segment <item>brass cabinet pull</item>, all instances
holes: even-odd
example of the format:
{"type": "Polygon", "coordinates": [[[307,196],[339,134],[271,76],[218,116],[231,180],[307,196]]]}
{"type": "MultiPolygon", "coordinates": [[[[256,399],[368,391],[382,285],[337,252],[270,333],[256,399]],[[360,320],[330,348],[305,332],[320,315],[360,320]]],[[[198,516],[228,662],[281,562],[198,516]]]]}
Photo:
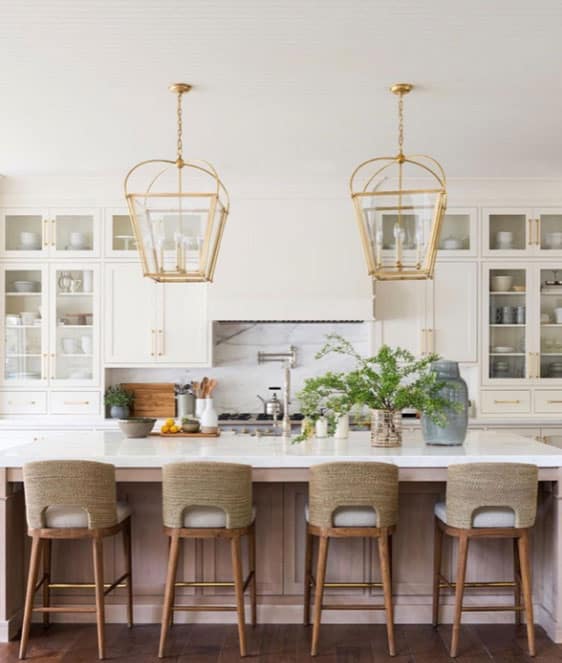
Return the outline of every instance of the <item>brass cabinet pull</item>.
{"type": "Polygon", "coordinates": [[[87,400],[85,401],[64,401],[63,404],[66,405],[88,405],[91,403],[87,400]]]}
{"type": "Polygon", "coordinates": [[[52,219],[52,229],[51,246],[56,247],[56,220],[54,219],[52,219]]]}
{"type": "Polygon", "coordinates": [[[164,342],[163,331],[162,329],[158,329],[158,350],[158,356],[163,356],[164,354],[164,342]]]}
{"type": "Polygon", "coordinates": [[[153,329],[151,331],[151,356],[155,357],[155,343],[156,335],[155,337],[156,331],[157,330],[153,329]]]}
{"type": "Polygon", "coordinates": [[[536,218],[538,219],[535,219],[536,223],[536,245],[540,247],[541,243],[540,236],[540,218],[536,218]]]}
{"type": "Polygon", "coordinates": [[[422,356],[426,354],[427,354],[426,336],[425,331],[426,333],[426,329],[421,329],[421,354],[422,356]]]}
{"type": "Polygon", "coordinates": [[[562,404],[562,400],[547,400],[547,404],[562,404]]]}
{"type": "MultiPolygon", "coordinates": [[[[34,405],[36,405],[36,401],[24,401],[26,402],[21,402],[21,404],[34,405]]],[[[19,403],[12,401],[8,401],[8,405],[16,405],[19,403]]]]}
{"type": "Polygon", "coordinates": [[[528,245],[531,246],[534,244],[533,237],[533,220],[532,218],[528,218],[528,234],[529,238],[528,241],[528,245]]]}
{"type": "Polygon", "coordinates": [[[48,355],[47,353],[43,353],[42,358],[42,379],[47,379],[48,377],[48,355]]]}
{"type": "Polygon", "coordinates": [[[494,404],[519,404],[522,402],[519,400],[496,400],[498,399],[494,400],[494,404]]]}
{"type": "Polygon", "coordinates": [[[49,243],[49,232],[48,219],[44,219],[43,238],[43,245],[44,247],[48,247],[49,243]]]}

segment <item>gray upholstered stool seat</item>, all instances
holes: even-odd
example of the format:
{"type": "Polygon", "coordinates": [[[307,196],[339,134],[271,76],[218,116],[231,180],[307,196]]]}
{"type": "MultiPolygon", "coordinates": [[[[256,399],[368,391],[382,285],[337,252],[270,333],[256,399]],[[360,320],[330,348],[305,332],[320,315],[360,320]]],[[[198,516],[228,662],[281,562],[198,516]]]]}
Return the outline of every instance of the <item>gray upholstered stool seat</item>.
{"type": "MultiPolygon", "coordinates": [[[[474,512],[472,524],[473,528],[504,528],[515,527],[515,514],[512,508],[505,507],[482,507],[474,512]]],[[[445,524],[447,524],[446,511],[446,502],[437,502],[434,508],[435,515],[445,524]]]]}
{"type": "MultiPolygon", "coordinates": [[[[354,506],[348,507],[340,507],[334,510],[332,518],[334,527],[376,527],[377,523],[376,512],[372,507],[354,506]]],[[[305,511],[305,515],[307,523],[309,522],[309,508],[306,504],[305,511]]]]}
{"type": "MultiPolygon", "coordinates": [[[[60,528],[64,529],[77,528],[88,528],[88,516],[85,510],[79,507],[69,506],[49,506],[45,511],[45,527],[50,528],[60,528]]],[[[118,523],[122,523],[125,519],[131,515],[132,511],[128,504],[123,502],[117,502],[116,506],[118,523]]]]}
{"type": "MultiPolygon", "coordinates": [[[[224,510],[216,507],[208,506],[201,506],[199,507],[191,507],[184,512],[183,519],[183,526],[186,528],[226,528],[226,515],[224,510]]],[[[252,524],[256,516],[256,509],[254,505],[252,508],[252,524]]]]}

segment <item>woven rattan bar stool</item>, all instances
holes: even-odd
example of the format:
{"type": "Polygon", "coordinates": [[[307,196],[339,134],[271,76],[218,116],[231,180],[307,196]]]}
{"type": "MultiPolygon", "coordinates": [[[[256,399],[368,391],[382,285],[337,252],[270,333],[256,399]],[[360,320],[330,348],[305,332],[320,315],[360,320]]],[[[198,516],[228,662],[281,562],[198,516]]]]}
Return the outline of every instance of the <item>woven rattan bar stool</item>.
{"type": "Polygon", "coordinates": [[[164,656],[168,631],[175,611],[237,611],[240,655],[246,656],[246,645],[244,603],[244,592],[250,586],[252,626],[256,624],[255,532],[254,522],[255,514],[252,504],[252,468],[246,465],[215,462],[189,462],[166,464],[163,469],[163,509],[164,531],[170,538],[169,557],[162,616],[159,657],[164,656]],[[181,539],[197,539],[221,538],[230,540],[234,582],[176,582],[178,559],[181,539]],[[174,605],[176,587],[194,587],[230,586],[235,588],[236,605],[174,605]],[[241,540],[243,536],[248,536],[249,572],[247,578],[243,579],[241,552],[241,540]]]}
{"type": "Polygon", "coordinates": [[[392,555],[391,540],[398,518],[398,467],[385,463],[368,463],[339,462],[316,465],[310,469],[309,494],[309,506],[307,510],[307,524],[304,591],[304,625],[310,625],[311,587],[315,587],[313,629],[311,649],[311,656],[317,656],[322,610],[385,610],[389,651],[391,656],[395,655],[392,595],[391,562],[392,555]],[[349,537],[378,538],[378,545],[382,583],[325,583],[329,538],[345,538],[349,537]],[[326,588],[362,588],[383,587],[384,605],[354,604],[325,604],[322,599],[326,588]],[[319,540],[316,574],[312,575],[313,542],[315,537],[319,540]]]}
{"type": "Polygon", "coordinates": [[[104,612],[104,596],[116,588],[126,586],[128,624],[132,627],[131,518],[131,510],[127,505],[116,501],[115,469],[112,465],[87,461],[42,461],[25,464],[23,469],[28,535],[32,538],[30,563],[27,584],[19,657],[23,659],[26,655],[32,612],[43,612],[43,623],[48,626],[50,613],[75,612],[96,614],[99,659],[103,659],[105,655],[104,612]],[[56,584],[51,582],[51,546],[54,539],[65,540],[91,539],[95,582],[91,584],[81,583],[68,583],[56,584]],[[125,572],[111,584],[104,584],[103,555],[103,538],[123,532],[125,572]],[[76,605],[52,606],[50,600],[50,589],[77,589],[86,587],[93,588],[95,592],[95,605],[76,605]],[[43,607],[33,607],[34,594],[42,587],[43,607]],[[43,574],[38,583],[39,568],[43,557],[43,574]]]}
{"type": "Polygon", "coordinates": [[[535,522],[537,506],[538,472],[535,465],[502,463],[469,463],[449,466],[447,478],[446,501],[435,505],[435,529],[433,595],[433,625],[438,625],[440,589],[445,587],[455,591],[455,609],[450,652],[451,657],[457,657],[462,611],[515,611],[516,620],[519,624],[520,611],[525,611],[529,655],[535,656],[535,641],[529,549],[529,532],[535,522]],[[469,541],[476,538],[512,538],[514,543],[514,582],[465,582],[469,541]],[[465,587],[479,588],[490,587],[514,587],[514,606],[463,606],[463,598],[465,587]],[[451,582],[441,574],[442,547],[444,534],[458,539],[458,552],[456,582],[451,582]],[[524,597],[521,605],[521,592],[524,597]]]}

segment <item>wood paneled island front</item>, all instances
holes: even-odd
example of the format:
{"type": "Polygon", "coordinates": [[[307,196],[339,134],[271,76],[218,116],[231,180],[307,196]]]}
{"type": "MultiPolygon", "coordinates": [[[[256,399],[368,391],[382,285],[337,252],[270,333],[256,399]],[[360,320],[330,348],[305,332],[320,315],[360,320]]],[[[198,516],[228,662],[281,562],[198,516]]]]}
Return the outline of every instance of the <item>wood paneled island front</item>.
{"type": "MultiPolygon", "coordinates": [[[[27,543],[21,466],[30,460],[63,459],[98,460],[116,465],[119,498],[127,500],[134,510],[133,527],[134,614],[136,623],[159,622],[167,561],[167,538],[163,535],[161,517],[161,467],[171,461],[210,460],[247,463],[253,467],[257,536],[258,621],[263,622],[301,622],[302,610],[305,518],[309,466],[317,463],[342,460],[390,462],[400,467],[400,518],[393,548],[395,620],[399,623],[430,623],[434,503],[444,495],[447,465],[457,462],[526,462],[538,465],[540,483],[538,517],[533,539],[535,617],[555,642],[562,642],[562,514],[559,489],[562,478],[562,450],[515,435],[478,431],[471,432],[462,447],[431,447],[405,436],[402,448],[372,449],[368,433],[352,433],[348,440],[314,440],[297,445],[284,438],[223,434],[219,439],[126,439],[118,432],[92,432],[30,433],[12,440],[8,432],[0,434],[0,641],[15,636],[21,623],[27,543]]],[[[376,545],[359,540],[334,540],[329,557],[327,581],[377,582],[376,545]]],[[[179,570],[185,580],[230,580],[230,552],[225,542],[210,540],[185,543],[179,570]]],[[[467,581],[511,580],[514,575],[510,541],[488,541],[471,543],[467,581]]],[[[56,542],[53,551],[53,581],[63,583],[92,581],[91,551],[85,542],[56,542]]],[[[465,603],[507,604],[513,599],[512,589],[466,591],[465,603]]],[[[181,590],[195,602],[224,603],[230,588],[193,588],[181,590]]],[[[383,614],[370,611],[324,613],[324,622],[362,622],[383,620],[383,614]]],[[[120,575],[119,539],[108,540],[105,553],[106,577],[120,575]]],[[[123,589],[107,600],[106,621],[126,622],[123,589]]],[[[380,590],[348,589],[334,591],[333,603],[354,596],[353,603],[369,603],[380,590]]],[[[177,620],[234,621],[234,613],[179,613],[177,620]]],[[[490,612],[465,615],[464,621],[513,621],[513,613],[490,612]]],[[[54,590],[54,603],[76,601],[76,591],[54,590]]],[[[443,596],[441,621],[451,621],[452,597],[443,596]]],[[[448,549],[443,564],[450,578],[454,578],[452,550],[448,549]]],[[[91,600],[91,593],[80,589],[84,600],[91,600]]],[[[69,615],[65,618],[74,622],[81,616],[69,615]]]]}

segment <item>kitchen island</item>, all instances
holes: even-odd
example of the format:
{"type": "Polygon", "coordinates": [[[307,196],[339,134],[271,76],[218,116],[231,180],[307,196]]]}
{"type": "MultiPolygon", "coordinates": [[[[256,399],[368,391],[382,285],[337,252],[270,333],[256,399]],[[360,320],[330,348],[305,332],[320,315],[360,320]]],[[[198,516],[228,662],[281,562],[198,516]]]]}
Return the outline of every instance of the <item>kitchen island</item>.
{"type": "MultiPolygon", "coordinates": [[[[262,622],[300,622],[302,617],[305,511],[309,466],[318,463],[338,460],[391,462],[400,467],[400,518],[393,548],[395,622],[427,623],[431,621],[431,586],[433,547],[433,505],[444,493],[447,466],[453,463],[480,462],[528,462],[539,466],[539,508],[533,543],[535,619],[556,642],[562,642],[562,514],[559,489],[562,478],[562,450],[517,435],[477,431],[471,432],[462,447],[429,447],[406,434],[402,448],[371,448],[369,433],[351,433],[349,440],[313,440],[296,445],[280,437],[256,437],[229,434],[207,439],[164,438],[126,439],[118,432],[29,432],[13,441],[7,431],[0,434],[0,640],[15,636],[20,624],[27,550],[21,466],[32,460],[61,459],[90,459],[116,465],[119,497],[133,505],[133,550],[135,622],[159,622],[167,557],[167,539],[161,531],[161,466],[172,461],[208,460],[249,463],[253,468],[257,537],[258,620],[262,622]]],[[[366,540],[335,540],[330,549],[328,576],[329,581],[377,582],[376,547],[366,540]]],[[[230,551],[223,541],[186,542],[178,571],[185,580],[224,580],[230,577],[230,551]]],[[[511,542],[497,540],[471,543],[467,579],[511,581],[513,572],[511,542]]],[[[89,548],[83,542],[56,542],[53,552],[54,582],[91,582],[92,576],[89,548]]],[[[512,599],[512,589],[467,590],[465,603],[504,604],[512,599]]],[[[177,591],[196,603],[224,603],[230,588],[188,588],[177,591]]],[[[324,621],[381,621],[382,614],[370,611],[347,612],[336,611],[325,614],[324,621]]],[[[107,540],[105,555],[106,577],[120,574],[120,540],[107,540]]],[[[126,622],[123,589],[108,598],[107,621],[126,622]]],[[[352,593],[354,603],[369,603],[380,590],[328,590],[347,600],[352,593]]],[[[232,621],[233,613],[180,613],[177,620],[232,621]]],[[[490,612],[466,614],[464,621],[512,621],[513,613],[490,612]]],[[[452,613],[451,597],[443,595],[442,621],[450,621],[452,613]]],[[[76,593],[54,592],[54,603],[76,601],[76,593]]],[[[453,551],[446,549],[443,566],[452,579],[453,551]]],[[[88,590],[80,590],[84,601],[92,597],[88,590]]],[[[77,621],[77,614],[61,618],[77,621]]]]}

